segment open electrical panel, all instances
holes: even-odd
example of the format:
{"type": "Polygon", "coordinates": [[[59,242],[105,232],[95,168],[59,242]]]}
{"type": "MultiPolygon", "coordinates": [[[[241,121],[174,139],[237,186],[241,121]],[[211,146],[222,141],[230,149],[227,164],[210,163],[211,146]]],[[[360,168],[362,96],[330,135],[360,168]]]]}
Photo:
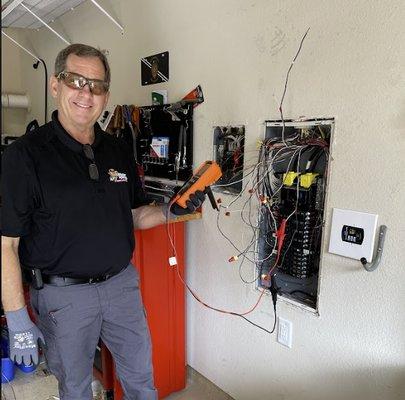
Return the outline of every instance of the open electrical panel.
{"type": "Polygon", "coordinates": [[[242,191],[243,174],[244,168],[245,128],[242,124],[241,126],[218,126],[214,127],[214,159],[220,167],[222,171],[222,176],[214,187],[215,191],[219,191],[231,194],[238,194],[242,191]]]}
{"type": "Polygon", "coordinates": [[[266,121],[265,138],[261,146],[259,160],[261,181],[259,189],[263,196],[260,211],[258,250],[258,264],[259,287],[268,288],[272,279],[278,288],[278,294],[313,309],[317,309],[318,284],[324,216],[324,208],[328,175],[329,152],[334,124],[334,119],[312,119],[304,120],[266,121]]]}

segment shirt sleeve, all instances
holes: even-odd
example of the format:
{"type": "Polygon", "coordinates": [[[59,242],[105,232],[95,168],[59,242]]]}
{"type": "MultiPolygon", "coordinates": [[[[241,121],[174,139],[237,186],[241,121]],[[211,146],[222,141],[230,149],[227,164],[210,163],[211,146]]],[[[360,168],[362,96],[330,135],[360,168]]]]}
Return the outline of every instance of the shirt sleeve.
{"type": "Polygon", "coordinates": [[[32,222],[31,224],[34,207],[34,181],[28,163],[28,158],[20,143],[15,142],[9,146],[5,150],[2,157],[1,197],[2,201],[2,235],[12,237],[21,237],[30,233],[32,222]]]}

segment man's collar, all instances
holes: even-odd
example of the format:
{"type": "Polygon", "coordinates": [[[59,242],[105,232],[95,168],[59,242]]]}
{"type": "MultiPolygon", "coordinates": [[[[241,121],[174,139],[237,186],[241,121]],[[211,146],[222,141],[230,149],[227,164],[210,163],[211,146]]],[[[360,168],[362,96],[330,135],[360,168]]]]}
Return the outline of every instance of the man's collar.
{"type": "MultiPolygon", "coordinates": [[[[52,123],[56,134],[60,141],[69,148],[74,151],[78,153],[83,151],[83,144],[79,142],[70,135],[63,127],[59,121],[58,116],[58,112],[56,109],[52,114],[52,123]]],[[[102,132],[101,128],[96,121],[94,128],[95,138],[92,147],[97,147],[100,143],[102,139],[102,132]]]]}

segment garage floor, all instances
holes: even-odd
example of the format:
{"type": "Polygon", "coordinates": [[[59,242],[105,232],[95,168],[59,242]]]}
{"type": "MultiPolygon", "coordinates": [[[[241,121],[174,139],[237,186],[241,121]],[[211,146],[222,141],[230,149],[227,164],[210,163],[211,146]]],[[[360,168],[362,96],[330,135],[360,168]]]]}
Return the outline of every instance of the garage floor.
{"type": "MultiPolygon", "coordinates": [[[[22,372],[16,368],[15,379],[9,384],[2,384],[2,400],[57,400],[58,396],[57,383],[55,377],[49,374],[42,363],[35,372],[28,374],[22,372]]],[[[188,375],[187,386],[185,390],[173,394],[165,399],[169,400],[232,400],[232,398],[192,368],[188,367],[188,375]]]]}

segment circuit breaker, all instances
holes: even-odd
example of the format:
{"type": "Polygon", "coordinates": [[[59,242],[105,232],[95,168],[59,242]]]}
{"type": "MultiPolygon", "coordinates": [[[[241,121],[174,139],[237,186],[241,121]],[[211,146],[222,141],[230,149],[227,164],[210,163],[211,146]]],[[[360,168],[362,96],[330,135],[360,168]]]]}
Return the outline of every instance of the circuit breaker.
{"type": "Polygon", "coordinates": [[[313,309],[317,308],[318,283],[324,215],[324,208],[328,177],[328,169],[330,146],[334,123],[334,119],[311,119],[307,120],[266,121],[265,138],[261,146],[259,159],[261,182],[259,190],[263,199],[260,212],[258,252],[259,260],[257,264],[260,287],[267,287],[273,278],[279,290],[279,294],[303,304],[313,309]]]}

